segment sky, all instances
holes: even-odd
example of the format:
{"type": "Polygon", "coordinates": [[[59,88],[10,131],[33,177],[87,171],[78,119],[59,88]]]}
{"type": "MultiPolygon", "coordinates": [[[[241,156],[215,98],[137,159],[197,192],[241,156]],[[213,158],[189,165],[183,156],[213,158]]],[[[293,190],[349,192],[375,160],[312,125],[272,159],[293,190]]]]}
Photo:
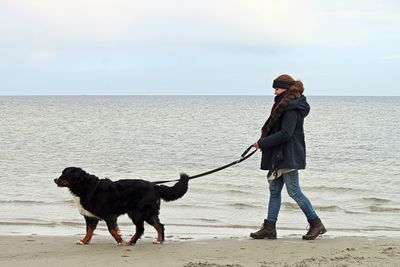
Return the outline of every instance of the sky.
{"type": "Polygon", "coordinates": [[[284,72],[304,82],[306,95],[374,96],[399,96],[400,92],[397,80],[400,76],[400,1],[394,0],[169,0],[0,0],[0,95],[272,95],[272,80],[284,72]]]}

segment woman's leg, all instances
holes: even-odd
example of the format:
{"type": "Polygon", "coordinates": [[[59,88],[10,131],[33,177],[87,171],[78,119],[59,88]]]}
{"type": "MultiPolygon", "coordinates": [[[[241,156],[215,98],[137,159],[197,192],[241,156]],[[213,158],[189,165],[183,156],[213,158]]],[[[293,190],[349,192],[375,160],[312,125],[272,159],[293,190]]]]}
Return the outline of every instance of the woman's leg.
{"type": "Polygon", "coordinates": [[[282,176],[280,177],[275,179],[271,181],[269,181],[269,190],[270,194],[269,201],[268,210],[266,215],[266,219],[274,224],[276,224],[278,218],[279,210],[280,212],[281,200],[281,192],[284,184],[284,180],[282,176]]]}
{"type": "Polygon", "coordinates": [[[298,171],[296,170],[291,172],[283,174],[283,179],[285,183],[289,196],[295,200],[309,221],[310,220],[317,219],[318,217],[311,203],[307,197],[303,194],[300,188],[298,171]]]}
{"type": "Polygon", "coordinates": [[[255,239],[277,239],[276,226],[275,226],[280,208],[281,202],[281,192],[283,187],[284,181],[282,177],[273,180],[269,182],[269,186],[270,196],[268,210],[266,214],[266,218],[260,230],[254,233],[251,233],[250,236],[255,239]]]}
{"type": "Polygon", "coordinates": [[[318,236],[325,233],[327,231],[321,221],[318,217],[309,200],[301,191],[299,183],[299,179],[298,170],[291,172],[283,175],[286,186],[288,193],[297,203],[300,207],[307,218],[310,225],[310,227],[308,231],[302,238],[306,240],[313,240],[318,236]]]}

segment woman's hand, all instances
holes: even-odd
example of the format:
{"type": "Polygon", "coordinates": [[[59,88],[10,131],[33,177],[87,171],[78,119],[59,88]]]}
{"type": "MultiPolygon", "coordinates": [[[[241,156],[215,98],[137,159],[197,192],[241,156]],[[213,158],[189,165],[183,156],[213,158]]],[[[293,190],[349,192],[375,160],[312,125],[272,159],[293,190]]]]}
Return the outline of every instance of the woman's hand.
{"type": "Polygon", "coordinates": [[[252,145],[252,146],[257,149],[259,149],[258,141],[256,142],[252,145]]]}

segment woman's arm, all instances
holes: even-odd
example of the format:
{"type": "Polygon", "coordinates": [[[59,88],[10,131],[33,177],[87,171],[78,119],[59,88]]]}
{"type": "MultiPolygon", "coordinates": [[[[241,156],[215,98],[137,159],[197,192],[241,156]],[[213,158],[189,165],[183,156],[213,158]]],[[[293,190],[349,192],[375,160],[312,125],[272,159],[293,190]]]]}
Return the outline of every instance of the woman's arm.
{"type": "Polygon", "coordinates": [[[290,139],[293,134],[296,127],[297,122],[298,118],[298,113],[294,110],[289,110],[284,113],[281,126],[281,129],[277,132],[262,138],[256,143],[258,143],[258,147],[262,149],[268,149],[272,147],[286,142],[290,139]]]}

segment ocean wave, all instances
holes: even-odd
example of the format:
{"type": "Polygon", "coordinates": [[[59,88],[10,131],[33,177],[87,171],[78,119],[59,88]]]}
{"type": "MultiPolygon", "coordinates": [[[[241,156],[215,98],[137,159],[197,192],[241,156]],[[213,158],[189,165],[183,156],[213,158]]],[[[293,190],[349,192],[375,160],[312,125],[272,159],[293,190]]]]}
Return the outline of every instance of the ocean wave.
{"type": "Polygon", "coordinates": [[[192,193],[203,194],[208,194],[212,193],[212,194],[216,193],[221,194],[246,195],[252,193],[253,193],[253,191],[246,189],[248,190],[243,190],[243,187],[237,186],[232,187],[231,185],[223,186],[222,188],[230,187],[230,189],[222,189],[222,191],[218,184],[217,188],[215,184],[213,185],[208,186],[210,187],[191,187],[190,189],[192,193]]]}
{"type": "Polygon", "coordinates": [[[373,206],[370,206],[368,207],[371,212],[400,212],[400,208],[392,207],[373,206]]]}
{"type": "Polygon", "coordinates": [[[354,211],[348,210],[338,206],[334,205],[322,206],[318,206],[318,205],[314,207],[314,208],[319,211],[336,212],[343,212],[347,214],[364,214],[367,212],[359,211],[354,211]]]}
{"type": "Polygon", "coordinates": [[[194,220],[197,220],[202,222],[211,223],[222,223],[220,220],[214,219],[198,218],[194,218],[194,220]]]}
{"type": "MultiPolygon", "coordinates": [[[[35,221],[0,221],[0,225],[9,226],[28,226],[45,227],[54,228],[60,226],[64,226],[76,228],[80,228],[85,227],[85,221],[80,222],[70,221],[57,222],[35,221]]],[[[204,227],[209,228],[213,227],[218,228],[245,228],[251,226],[239,225],[231,225],[225,224],[219,220],[200,218],[195,219],[200,223],[193,223],[195,224],[187,223],[170,223],[169,226],[175,226],[198,227],[204,227]]],[[[128,227],[132,226],[132,222],[119,222],[119,227],[128,227]]],[[[99,224],[98,228],[106,228],[105,222],[99,224]]]]}
{"type": "Polygon", "coordinates": [[[43,222],[35,221],[0,221],[0,225],[9,225],[26,226],[39,226],[50,227],[54,227],[58,225],[58,223],[53,222],[49,222],[41,221],[43,222]]]}
{"type": "Polygon", "coordinates": [[[0,200],[0,204],[14,204],[33,205],[41,205],[46,204],[44,205],[63,204],[70,202],[68,201],[52,201],[34,200],[21,200],[15,199],[17,200],[0,200]]]}
{"type": "Polygon", "coordinates": [[[391,200],[379,198],[373,197],[363,197],[362,200],[365,201],[366,201],[378,204],[382,204],[391,202],[391,200]]]}
{"type": "MultiPolygon", "coordinates": [[[[199,224],[171,223],[168,225],[176,227],[182,227],[205,228],[222,228],[243,229],[254,229],[255,225],[226,224],[220,223],[222,224],[199,224]]],[[[363,231],[368,231],[372,232],[377,231],[400,231],[399,227],[376,226],[373,226],[369,227],[356,227],[352,228],[342,227],[330,227],[329,230],[340,231],[356,231],[354,232],[363,231]]],[[[299,227],[287,226],[279,226],[279,229],[284,230],[303,230],[304,228],[300,226],[299,227]]]]}
{"type": "MultiPolygon", "coordinates": [[[[329,205],[327,206],[318,205],[314,206],[315,210],[321,211],[332,212],[343,212],[349,214],[363,214],[367,212],[357,211],[351,211],[343,208],[336,205],[329,205]]],[[[282,202],[282,207],[288,210],[295,210],[300,209],[297,203],[289,202],[282,202]]]]}
{"type": "Polygon", "coordinates": [[[253,204],[243,203],[232,203],[225,206],[227,206],[232,207],[237,209],[241,209],[258,208],[263,208],[263,206],[253,204]]]}
{"type": "Polygon", "coordinates": [[[229,189],[231,190],[226,190],[222,192],[225,193],[235,195],[246,195],[250,193],[247,191],[240,190],[236,189],[229,189]]]}
{"type": "MultiPolygon", "coordinates": [[[[344,211],[346,210],[338,206],[334,205],[330,205],[326,206],[317,205],[313,207],[316,208],[314,209],[321,211],[344,211]]],[[[295,210],[299,209],[299,207],[297,203],[289,202],[282,202],[281,206],[289,210],[295,210]]]]}
{"type": "Polygon", "coordinates": [[[240,225],[222,224],[188,224],[174,223],[170,223],[169,226],[181,227],[185,227],[202,228],[235,228],[239,229],[252,228],[255,226],[253,225],[240,225]]]}
{"type": "Polygon", "coordinates": [[[343,192],[365,192],[366,190],[361,189],[357,188],[345,187],[325,186],[305,186],[302,188],[306,191],[318,192],[318,191],[343,192]]]}
{"type": "Polygon", "coordinates": [[[208,205],[200,205],[199,203],[189,204],[173,203],[170,205],[173,206],[177,208],[188,209],[205,209],[209,210],[210,208],[210,206],[208,205]]]}
{"type": "Polygon", "coordinates": [[[85,223],[83,219],[82,222],[71,222],[73,221],[67,222],[58,222],[57,225],[69,226],[73,227],[80,226],[85,226],[85,223]]]}
{"type": "Polygon", "coordinates": [[[315,205],[315,209],[321,211],[327,211],[331,212],[338,211],[344,211],[346,210],[340,207],[335,205],[321,206],[317,205],[316,207],[315,205]]]}

